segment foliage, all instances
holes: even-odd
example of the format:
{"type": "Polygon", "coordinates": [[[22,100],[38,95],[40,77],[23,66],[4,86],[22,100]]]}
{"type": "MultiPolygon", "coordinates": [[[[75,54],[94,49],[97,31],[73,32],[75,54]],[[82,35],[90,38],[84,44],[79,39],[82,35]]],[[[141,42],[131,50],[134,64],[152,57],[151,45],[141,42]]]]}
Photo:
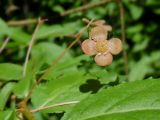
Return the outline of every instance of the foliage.
{"type": "Polygon", "coordinates": [[[9,37],[10,41],[0,55],[0,120],[17,120],[19,116],[17,111],[20,100],[21,102],[26,97],[36,83],[26,107],[32,110],[42,109],[48,106],[55,106],[50,108],[38,111],[37,113],[33,113],[34,117],[39,120],[53,119],[58,120],[115,120],[160,120],[160,99],[159,95],[160,87],[160,52],[159,48],[160,40],[160,35],[158,32],[160,24],[159,22],[160,8],[159,9],[160,2],[156,0],[144,0],[140,1],[136,0],[132,1],[126,0],[122,1],[124,6],[125,14],[126,45],[124,49],[126,50],[128,59],[128,76],[125,72],[125,61],[122,54],[115,56],[112,64],[106,67],[97,66],[94,62],[93,58],[83,55],[81,48],[79,43],[89,37],[87,31],[83,34],[79,42],[66,52],[64,56],[55,64],[53,63],[66,49],[75,38],[75,35],[86,25],[82,23],[82,18],[95,19],[104,19],[113,28],[113,32],[109,32],[109,39],[113,36],[120,38],[121,36],[121,28],[119,8],[118,3],[111,2],[85,10],[85,11],[74,12],[66,16],[61,16],[59,15],[67,10],[83,6],[88,3],[96,3],[96,0],[84,1],[86,0],[61,0],[57,1],[53,0],[45,0],[37,1],[37,0],[21,2],[17,0],[12,0],[6,1],[2,0],[0,3],[1,10],[0,27],[0,47],[4,42],[5,38],[9,37]],[[22,76],[23,67],[27,49],[35,28],[35,24],[31,24],[24,26],[12,26],[6,21],[37,18],[41,16],[49,20],[40,26],[39,30],[35,34],[35,40],[27,66],[26,78],[22,76]],[[37,80],[42,77],[48,68],[50,68],[48,73],[43,78],[39,84],[36,84],[37,80]],[[74,101],[77,103],[62,105],[57,105],[74,101]]]}

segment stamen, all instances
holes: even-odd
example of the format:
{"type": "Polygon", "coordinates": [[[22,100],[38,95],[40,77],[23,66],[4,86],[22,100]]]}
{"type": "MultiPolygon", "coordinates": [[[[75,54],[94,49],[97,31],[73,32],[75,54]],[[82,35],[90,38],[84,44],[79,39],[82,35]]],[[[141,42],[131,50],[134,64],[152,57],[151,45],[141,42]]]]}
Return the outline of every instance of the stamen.
{"type": "Polygon", "coordinates": [[[108,51],[108,50],[107,46],[108,42],[107,40],[97,40],[96,43],[96,51],[99,53],[104,53],[108,51]]]}

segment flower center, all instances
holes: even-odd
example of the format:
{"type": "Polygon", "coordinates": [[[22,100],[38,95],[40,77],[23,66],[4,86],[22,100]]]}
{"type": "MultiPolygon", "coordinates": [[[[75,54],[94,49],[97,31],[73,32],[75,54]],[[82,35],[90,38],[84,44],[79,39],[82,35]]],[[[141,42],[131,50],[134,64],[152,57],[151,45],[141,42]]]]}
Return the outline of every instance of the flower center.
{"type": "Polygon", "coordinates": [[[107,45],[108,41],[106,40],[97,40],[96,43],[96,51],[99,53],[103,53],[107,51],[108,49],[107,50],[107,45]]]}

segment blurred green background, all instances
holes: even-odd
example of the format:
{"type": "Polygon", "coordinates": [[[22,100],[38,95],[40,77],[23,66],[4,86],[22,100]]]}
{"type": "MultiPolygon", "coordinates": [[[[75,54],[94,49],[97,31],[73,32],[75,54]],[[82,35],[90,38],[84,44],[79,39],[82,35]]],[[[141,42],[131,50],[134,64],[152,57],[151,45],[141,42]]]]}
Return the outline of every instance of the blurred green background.
{"type": "MultiPolygon", "coordinates": [[[[27,19],[48,18],[49,21],[44,23],[36,34],[36,41],[33,47],[27,71],[27,79],[37,78],[62,52],[74,39],[73,36],[81,30],[86,25],[82,22],[82,18],[95,19],[104,19],[108,24],[112,26],[113,31],[109,33],[109,38],[114,37],[121,38],[121,28],[119,7],[116,2],[111,2],[82,11],[70,14],[66,16],[59,15],[70,9],[80,7],[86,4],[100,2],[96,0],[25,0],[21,1],[17,0],[0,0],[0,45],[1,47],[6,37],[9,36],[10,40],[6,47],[0,55],[0,78],[1,80],[0,85],[4,90],[4,86],[10,82],[16,82],[16,87],[13,88],[13,93],[17,95],[19,98],[23,98],[33,83],[33,79],[28,82],[17,82],[21,79],[22,65],[23,65],[29,43],[36,25],[35,23],[26,25],[15,26],[9,25],[9,21],[27,19]]],[[[129,81],[141,80],[147,78],[156,78],[160,77],[160,4],[160,0],[122,0],[124,8],[125,15],[126,49],[128,60],[128,66],[129,70],[128,77],[129,81]]],[[[55,68],[55,71],[53,72],[45,78],[47,80],[59,78],[62,74],[66,74],[65,79],[69,79],[79,77],[81,80],[81,74],[85,74],[89,78],[89,82],[80,87],[81,91],[85,93],[91,90],[84,86],[91,83],[89,87],[94,86],[92,93],[97,92],[105,83],[109,86],[113,86],[127,81],[127,77],[124,68],[124,59],[122,53],[114,57],[114,61],[111,65],[104,68],[96,65],[92,57],[85,56],[80,48],[80,43],[78,43],[69,50],[65,56],[55,68]],[[100,83],[94,80],[100,79],[100,83]],[[72,72],[74,76],[71,75],[72,72]]],[[[45,99],[36,104],[36,102],[41,98],[33,98],[33,105],[38,106],[45,101],[45,99]]],[[[34,95],[39,94],[46,97],[45,95],[39,92],[39,89],[43,91],[43,85],[42,88],[36,89],[34,95]]],[[[88,36],[87,32],[81,37],[81,41],[85,40],[88,36]]],[[[7,94],[9,96],[12,91],[11,89],[7,94]]],[[[52,82],[50,87],[56,83],[52,82]]],[[[47,89],[48,91],[52,91],[52,89],[47,89]]],[[[47,83],[48,87],[50,83],[47,83]]],[[[70,82],[75,82],[71,80],[70,82]]]]}
{"type": "MultiPolygon", "coordinates": [[[[0,0],[0,6],[1,10],[0,11],[1,21],[0,40],[1,45],[5,34],[10,34],[11,40],[7,46],[7,48],[0,57],[0,62],[11,62],[22,63],[24,59],[26,47],[30,39],[34,29],[35,24],[31,24],[26,26],[14,27],[9,28],[11,32],[9,33],[8,28],[2,22],[6,21],[26,19],[34,19],[40,17],[49,19],[49,21],[43,25],[38,33],[37,38],[37,43],[42,41],[55,43],[61,46],[67,46],[74,39],[66,36],[72,36],[76,34],[84,25],[81,18],[96,19],[104,19],[109,24],[113,27],[113,31],[109,35],[110,37],[114,36],[120,38],[121,34],[120,29],[120,23],[119,8],[117,4],[113,2],[108,3],[92,8],[86,10],[82,12],[78,12],[70,14],[66,16],[62,17],[58,14],[65,12],[67,10],[82,6],[91,2],[95,3],[100,1],[94,0],[76,0],[78,1],[70,0],[40,0],[42,1],[34,0],[25,0],[21,1],[15,0],[0,0]]],[[[160,9],[160,2],[157,0],[123,0],[125,12],[125,18],[127,51],[129,67],[130,74],[128,79],[133,80],[146,78],[151,76],[154,77],[160,77],[160,69],[159,71],[160,63],[159,64],[160,56],[159,48],[160,40],[160,36],[159,32],[160,26],[159,27],[160,9]],[[137,76],[140,72],[141,74],[137,76]]],[[[124,74],[123,65],[123,59],[121,54],[118,60],[116,57],[113,65],[108,68],[121,73],[124,74]]],[[[75,56],[82,54],[82,53],[78,45],[72,48],[71,54],[75,56]]],[[[86,39],[87,34],[81,40],[86,39]]]]}

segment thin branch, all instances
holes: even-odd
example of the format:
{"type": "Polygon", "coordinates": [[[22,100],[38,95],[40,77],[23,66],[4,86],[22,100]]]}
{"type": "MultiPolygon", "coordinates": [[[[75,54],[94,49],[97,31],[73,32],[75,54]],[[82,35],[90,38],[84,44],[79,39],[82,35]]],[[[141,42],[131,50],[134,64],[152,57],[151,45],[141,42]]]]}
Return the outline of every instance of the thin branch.
{"type": "Polygon", "coordinates": [[[111,0],[102,0],[98,2],[93,2],[95,3],[91,2],[93,3],[89,3],[83,6],[76,8],[71,9],[64,12],[59,15],[64,16],[74,13],[81,11],[82,11],[95,7],[102,5],[105,5],[103,4],[113,1],[111,0]]]}
{"type": "MultiPolygon", "coordinates": [[[[39,84],[45,76],[47,76],[52,68],[61,60],[71,47],[75,45],[80,39],[83,33],[86,31],[93,21],[93,19],[92,19],[85,28],[84,28],[76,35],[76,39],[61,53],[52,63],[50,66],[50,67],[47,68],[42,76],[37,80],[37,84],[39,84]]],[[[34,84],[30,90],[26,98],[26,102],[30,97],[31,95],[33,90],[36,86],[36,84],[34,84]]]]}
{"type": "MultiPolygon", "coordinates": [[[[123,49],[124,47],[123,52],[123,56],[124,60],[125,68],[124,67],[126,75],[128,76],[128,59],[126,49],[126,43],[125,28],[125,22],[124,9],[123,4],[121,0],[119,0],[118,3],[119,3],[120,15],[121,29],[121,37],[123,44],[123,49]]],[[[128,80],[128,77],[127,78],[128,80]]]]}
{"type": "Polygon", "coordinates": [[[34,31],[30,42],[29,45],[26,56],[23,69],[23,77],[25,77],[27,68],[27,66],[30,54],[32,47],[35,41],[35,35],[39,29],[40,25],[45,21],[40,19],[39,18],[38,23],[34,31]]]}
{"type": "MultiPolygon", "coordinates": [[[[109,2],[114,1],[112,0],[102,0],[98,2],[90,3],[86,4],[80,7],[74,8],[66,11],[62,13],[60,13],[60,16],[66,16],[70,14],[82,11],[95,7],[102,5],[104,5],[109,2]]],[[[24,20],[14,21],[9,21],[8,24],[10,26],[18,26],[31,24],[39,22],[36,20],[38,19],[28,19],[24,20]]]]}
{"type": "Polygon", "coordinates": [[[36,23],[38,23],[37,19],[27,19],[25,20],[20,20],[16,21],[12,20],[14,21],[9,21],[8,24],[10,26],[19,26],[31,24],[36,23]]]}
{"type": "Polygon", "coordinates": [[[4,41],[0,49],[0,55],[4,49],[9,41],[10,39],[8,36],[4,41]]]}
{"type": "Polygon", "coordinates": [[[37,112],[44,110],[47,110],[48,109],[57,107],[67,105],[79,103],[79,101],[71,101],[69,102],[65,102],[52,105],[43,107],[44,108],[40,108],[32,110],[31,111],[32,113],[37,112]]]}

